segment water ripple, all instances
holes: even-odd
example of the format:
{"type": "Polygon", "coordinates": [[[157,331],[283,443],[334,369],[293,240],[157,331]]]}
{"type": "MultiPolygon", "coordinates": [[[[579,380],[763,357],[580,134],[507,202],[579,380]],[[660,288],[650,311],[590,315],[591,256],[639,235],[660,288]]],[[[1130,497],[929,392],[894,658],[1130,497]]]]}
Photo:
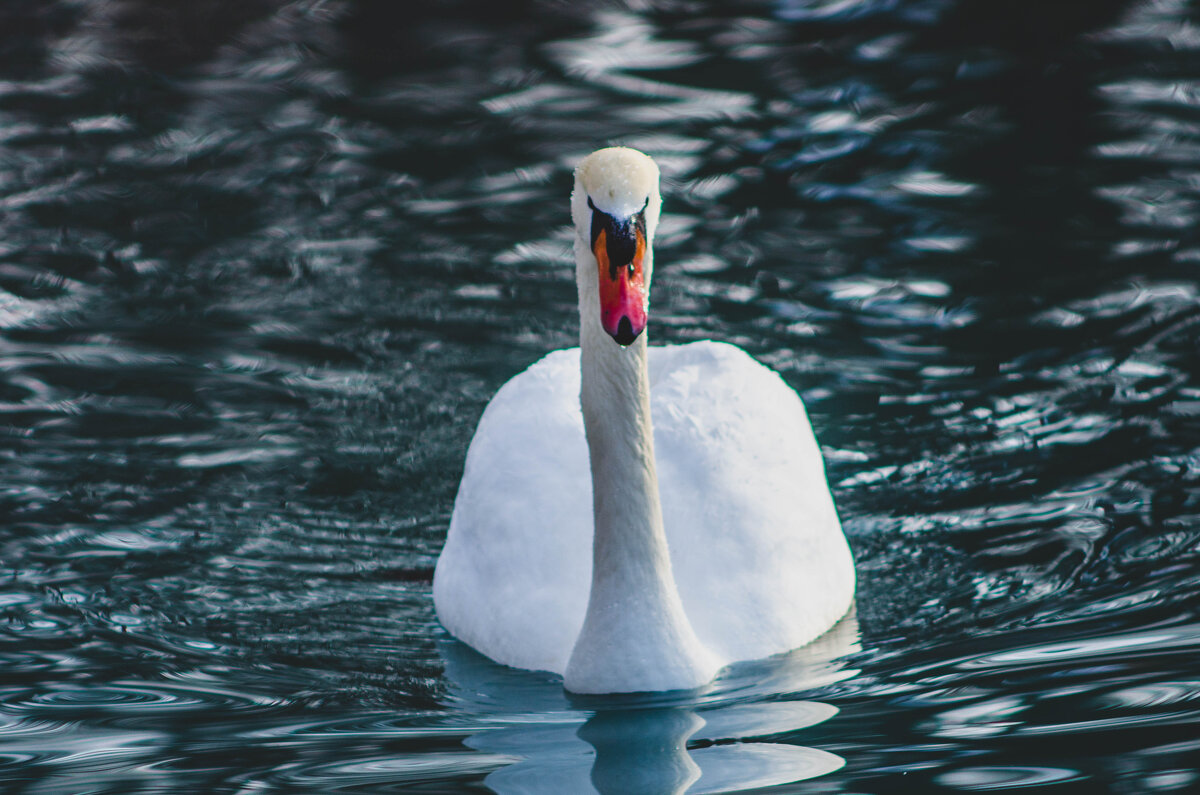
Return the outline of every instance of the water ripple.
{"type": "Polygon", "coordinates": [[[1200,585],[1196,240],[1198,167],[1195,63],[1200,18],[1187,3],[1114,0],[1058,7],[987,0],[653,4],[618,10],[553,3],[328,3],[305,0],[208,0],[177,7],[137,0],[0,4],[6,59],[0,79],[0,513],[0,782],[33,791],[228,789],[597,789],[643,769],[650,789],[767,787],[820,774],[830,790],[1185,789],[1195,784],[1194,595],[1200,585]],[[578,341],[566,198],[578,157],[610,142],[640,147],[658,159],[665,179],[651,333],[656,342],[729,339],[774,366],[805,398],[860,570],[857,625],[821,650],[731,667],[705,693],[598,702],[569,698],[553,675],[502,669],[459,649],[437,625],[428,590],[473,424],[499,384],[546,352],[578,341]],[[670,747],[651,765],[625,740],[641,731],[670,747]]]}

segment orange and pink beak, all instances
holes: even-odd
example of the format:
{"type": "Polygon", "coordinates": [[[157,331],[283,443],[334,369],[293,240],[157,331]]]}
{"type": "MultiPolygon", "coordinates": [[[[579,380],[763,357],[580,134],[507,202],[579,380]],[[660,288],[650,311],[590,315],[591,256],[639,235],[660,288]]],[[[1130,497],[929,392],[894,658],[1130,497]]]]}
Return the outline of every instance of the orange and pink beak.
{"type": "Polygon", "coordinates": [[[648,314],[648,293],[645,278],[644,259],[646,247],[645,208],[627,218],[618,218],[598,210],[589,198],[588,203],[592,211],[591,245],[598,267],[601,324],[605,331],[620,345],[627,346],[636,340],[646,327],[648,314]]]}

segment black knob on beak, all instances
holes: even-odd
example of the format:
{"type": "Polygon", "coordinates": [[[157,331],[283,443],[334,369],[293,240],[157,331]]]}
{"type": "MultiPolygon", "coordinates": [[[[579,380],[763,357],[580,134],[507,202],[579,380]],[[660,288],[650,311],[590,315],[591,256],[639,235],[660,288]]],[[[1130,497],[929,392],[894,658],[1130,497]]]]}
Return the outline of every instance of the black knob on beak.
{"type": "Polygon", "coordinates": [[[622,316],[619,322],[617,331],[613,336],[614,340],[619,344],[623,346],[628,346],[637,338],[638,334],[633,331],[632,324],[628,316],[622,316]]]}

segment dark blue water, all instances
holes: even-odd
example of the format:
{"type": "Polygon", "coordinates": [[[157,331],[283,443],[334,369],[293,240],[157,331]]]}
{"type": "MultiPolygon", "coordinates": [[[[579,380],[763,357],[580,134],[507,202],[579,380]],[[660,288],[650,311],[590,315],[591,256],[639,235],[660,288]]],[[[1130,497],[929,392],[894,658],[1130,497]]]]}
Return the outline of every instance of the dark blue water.
{"type": "Polygon", "coordinates": [[[11,792],[292,791],[707,792],[766,787],[770,792],[1193,791],[1200,759],[1200,303],[1200,10],[1183,0],[635,3],[254,0],[5,0],[0,12],[0,787],[11,792]],[[566,198],[577,158],[610,142],[636,146],[657,157],[666,178],[650,334],[659,343],[710,337],[738,343],[781,372],[807,401],[860,572],[857,620],[811,650],[730,669],[709,691],[685,696],[574,699],[554,677],[499,668],[452,641],[435,621],[429,589],[469,439],[487,398],[508,378],[549,350],[574,344],[577,325],[566,198]]]}

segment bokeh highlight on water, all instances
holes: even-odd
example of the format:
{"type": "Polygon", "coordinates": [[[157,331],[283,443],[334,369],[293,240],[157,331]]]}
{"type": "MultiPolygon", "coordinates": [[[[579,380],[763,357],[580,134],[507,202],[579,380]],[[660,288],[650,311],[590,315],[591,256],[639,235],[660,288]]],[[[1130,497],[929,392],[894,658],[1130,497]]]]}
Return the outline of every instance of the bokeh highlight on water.
{"type": "Polygon", "coordinates": [[[1197,784],[1200,415],[1197,357],[1200,11],[1182,0],[640,3],[301,1],[7,0],[0,8],[0,516],[0,781],[8,792],[257,790],[702,792],[766,786],[773,791],[1188,791],[1197,784]],[[732,668],[706,692],[642,698],[573,699],[553,676],[500,669],[448,638],[432,612],[430,585],[468,439],[487,399],[505,379],[577,334],[566,203],[574,161],[607,143],[633,144],[656,156],[667,178],[650,333],[657,343],[709,337],[736,342],[780,371],[807,400],[861,574],[857,619],[813,650],[732,668]]]}

